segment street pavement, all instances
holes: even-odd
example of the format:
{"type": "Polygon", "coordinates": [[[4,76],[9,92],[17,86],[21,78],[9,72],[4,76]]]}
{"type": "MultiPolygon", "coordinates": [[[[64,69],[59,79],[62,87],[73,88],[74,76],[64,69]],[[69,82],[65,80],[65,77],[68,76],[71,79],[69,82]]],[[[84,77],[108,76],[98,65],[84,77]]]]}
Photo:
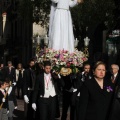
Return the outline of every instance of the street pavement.
{"type": "MultiPolygon", "coordinates": [[[[15,115],[13,120],[25,120],[24,115],[24,101],[22,100],[17,100],[18,104],[18,109],[14,111],[14,115],[15,115]]],[[[68,116],[67,120],[69,120],[69,113],[68,111],[68,116]]],[[[60,113],[62,111],[61,107],[60,109],[60,113]]],[[[59,119],[58,119],[56,120],[61,120],[59,119]]]]}

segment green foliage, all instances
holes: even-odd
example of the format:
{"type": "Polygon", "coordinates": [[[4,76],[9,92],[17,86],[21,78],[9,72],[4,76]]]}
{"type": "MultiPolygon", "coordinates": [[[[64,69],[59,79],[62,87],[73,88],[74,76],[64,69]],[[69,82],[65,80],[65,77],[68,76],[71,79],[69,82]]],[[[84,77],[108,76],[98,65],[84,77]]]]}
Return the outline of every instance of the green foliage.
{"type": "Polygon", "coordinates": [[[30,19],[32,16],[32,9],[33,5],[32,5],[30,0],[21,0],[19,4],[18,11],[19,11],[19,15],[22,19],[26,19],[30,20],[30,19]]]}
{"type": "Polygon", "coordinates": [[[20,16],[23,18],[25,18],[29,20],[31,19],[32,21],[38,23],[40,22],[41,25],[46,25],[48,23],[50,10],[50,0],[22,0],[20,3],[19,8],[20,16]],[[35,11],[37,6],[38,10],[36,11],[35,11]]]}
{"type": "MultiPolygon", "coordinates": [[[[106,24],[109,30],[113,25],[113,11],[115,8],[114,0],[84,0],[84,2],[83,3],[78,5],[72,9],[71,8],[72,14],[72,16],[75,29],[76,28],[82,29],[81,27],[85,28],[86,26],[90,26],[98,24],[104,22],[106,22],[106,24]]],[[[40,21],[41,25],[45,25],[48,24],[49,20],[50,7],[51,1],[49,0],[22,0],[19,7],[21,16],[30,19],[32,15],[32,13],[34,14],[35,7],[37,6],[39,9],[39,14],[35,17],[33,17],[33,22],[39,23],[40,21]]]]}
{"type": "Polygon", "coordinates": [[[113,24],[113,20],[114,14],[113,16],[113,11],[115,8],[114,0],[83,0],[85,1],[81,4],[80,4],[74,8],[72,10],[72,14],[73,22],[80,27],[80,26],[87,27],[85,26],[90,26],[104,22],[106,22],[107,27],[110,28],[111,28],[113,24]]]}

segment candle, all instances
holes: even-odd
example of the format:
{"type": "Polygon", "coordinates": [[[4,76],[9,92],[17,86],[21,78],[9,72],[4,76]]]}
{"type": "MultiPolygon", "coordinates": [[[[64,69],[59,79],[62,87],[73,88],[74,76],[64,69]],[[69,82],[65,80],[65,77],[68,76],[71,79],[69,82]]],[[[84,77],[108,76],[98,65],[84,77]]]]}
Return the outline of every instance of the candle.
{"type": "Polygon", "coordinates": [[[48,38],[46,34],[44,41],[44,45],[45,43],[47,46],[48,42],[48,38]]]}
{"type": "Polygon", "coordinates": [[[38,34],[37,40],[37,44],[40,44],[40,38],[38,34]]]}
{"type": "Polygon", "coordinates": [[[78,45],[78,39],[76,38],[74,42],[74,47],[77,47],[78,45]]]}
{"type": "Polygon", "coordinates": [[[90,39],[87,37],[85,38],[84,39],[84,45],[86,46],[90,45],[89,44],[90,39]]]}

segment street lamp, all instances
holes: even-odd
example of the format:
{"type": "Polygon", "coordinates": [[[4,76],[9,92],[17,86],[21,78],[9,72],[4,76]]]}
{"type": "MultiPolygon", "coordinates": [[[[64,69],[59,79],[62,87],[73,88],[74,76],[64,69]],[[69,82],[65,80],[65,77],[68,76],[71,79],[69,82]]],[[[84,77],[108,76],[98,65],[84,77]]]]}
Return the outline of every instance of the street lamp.
{"type": "Polygon", "coordinates": [[[84,39],[84,47],[85,45],[84,51],[83,51],[86,57],[90,57],[89,56],[88,48],[90,39],[87,37],[85,38],[84,39]]]}
{"type": "Polygon", "coordinates": [[[40,45],[41,39],[39,35],[38,35],[36,39],[36,53],[37,55],[40,51],[40,45]]]}

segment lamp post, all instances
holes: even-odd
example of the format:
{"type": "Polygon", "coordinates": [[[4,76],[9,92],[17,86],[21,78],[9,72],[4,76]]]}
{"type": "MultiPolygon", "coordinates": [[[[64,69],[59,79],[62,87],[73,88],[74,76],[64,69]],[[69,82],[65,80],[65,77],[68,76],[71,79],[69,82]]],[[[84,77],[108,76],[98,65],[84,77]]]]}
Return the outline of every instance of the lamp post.
{"type": "Polygon", "coordinates": [[[83,51],[86,57],[90,57],[89,56],[88,48],[90,39],[87,37],[85,38],[84,39],[84,47],[85,45],[84,51],[83,51]]]}

